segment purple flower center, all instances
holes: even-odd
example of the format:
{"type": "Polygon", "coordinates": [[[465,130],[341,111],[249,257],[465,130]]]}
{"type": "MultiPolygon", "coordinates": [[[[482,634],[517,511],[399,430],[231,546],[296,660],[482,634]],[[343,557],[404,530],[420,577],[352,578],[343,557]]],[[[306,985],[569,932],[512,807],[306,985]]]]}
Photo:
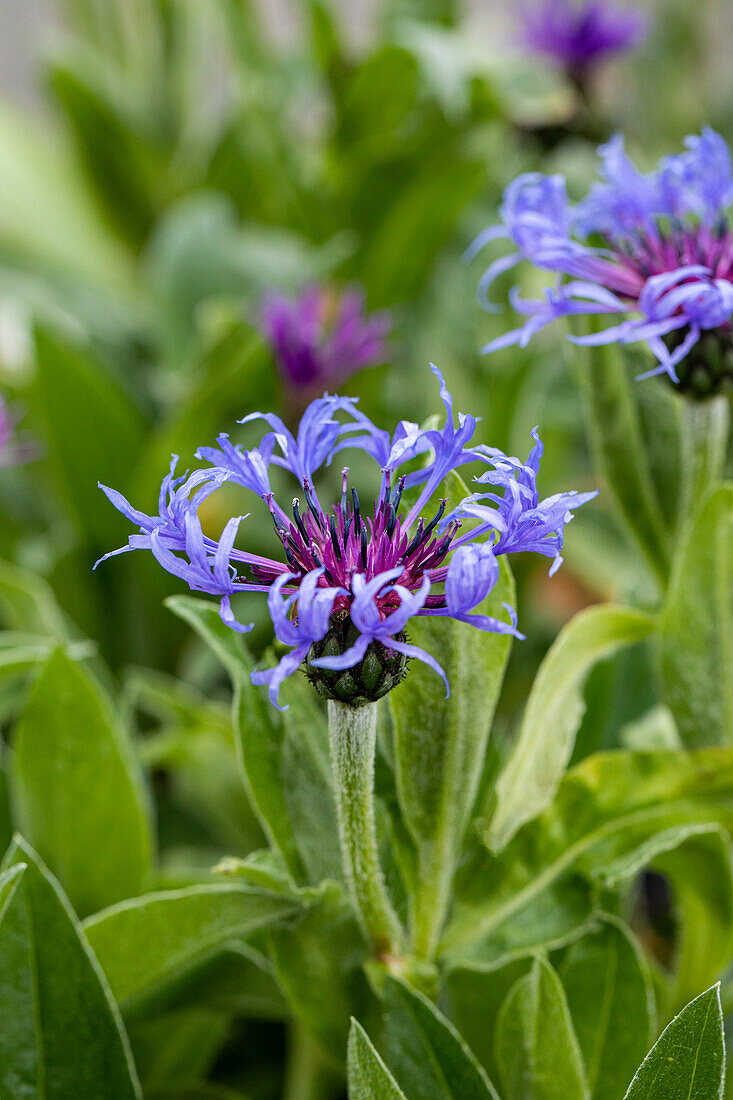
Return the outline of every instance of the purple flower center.
{"type": "MultiPolygon", "coordinates": [[[[436,513],[428,523],[421,517],[412,536],[404,526],[405,516],[398,514],[406,479],[403,475],[393,490],[390,486],[391,474],[385,470],[380,498],[374,502],[371,515],[364,516],[356,488],[347,489],[348,467],[342,471],[343,486],[341,498],[329,515],[323,512],[308,479],[303,482],[305,507],[302,511],[299,497],[292,501],[292,522],[286,525],[276,509],[271,495],[268,501],[277,534],[282,542],[288,566],[294,575],[290,587],[295,590],[306,575],[314,570],[324,569],[318,584],[322,587],[332,586],[342,590],[333,602],[333,612],[349,610],[353,601],[353,577],[358,574],[367,582],[386,572],[395,572],[395,584],[412,592],[420,590],[427,572],[432,583],[444,582],[447,568],[440,568],[449,552],[453,538],[460,526],[457,520],[450,521],[443,532],[437,533],[448,501],[442,499],[436,513]]],[[[383,620],[401,604],[399,596],[393,588],[384,595],[376,595],[375,603],[383,620]]],[[[262,583],[271,584],[283,571],[253,564],[252,573],[262,583]]],[[[425,600],[425,607],[446,607],[445,595],[431,594],[425,600]]]]}

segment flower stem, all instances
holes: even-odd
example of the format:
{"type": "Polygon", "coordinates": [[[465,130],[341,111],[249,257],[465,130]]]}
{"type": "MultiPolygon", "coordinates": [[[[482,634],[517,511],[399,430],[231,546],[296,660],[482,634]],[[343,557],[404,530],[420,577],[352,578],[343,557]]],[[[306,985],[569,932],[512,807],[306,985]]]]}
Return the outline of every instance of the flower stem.
{"type": "Polygon", "coordinates": [[[377,703],[371,703],[357,708],[333,701],[328,702],[329,733],[344,874],[361,924],[377,956],[398,954],[402,938],[402,930],[387,893],[378,855],[374,809],[374,767],[376,743],[377,703]]]}
{"type": "Polygon", "coordinates": [[[284,1100],[323,1100],[334,1095],[339,1091],[336,1076],[331,1069],[316,1042],[297,1020],[292,1020],[289,1029],[288,1051],[283,1090],[284,1100]]]}
{"type": "Polygon", "coordinates": [[[730,414],[727,396],[720,395],[703,400],[683,399],[682,416],[682,479],[680,501],[680,522],[685,523],[701,496],[722,477],[727,447],[730,414]]]}

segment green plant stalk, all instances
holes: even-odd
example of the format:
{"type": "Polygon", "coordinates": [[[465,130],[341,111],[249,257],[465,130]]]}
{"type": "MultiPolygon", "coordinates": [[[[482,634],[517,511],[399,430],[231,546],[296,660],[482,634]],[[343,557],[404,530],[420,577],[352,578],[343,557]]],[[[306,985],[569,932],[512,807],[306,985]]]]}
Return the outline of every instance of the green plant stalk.
{"type": "Polygon", "coordinates": [[[682,398],[682,483],[680,489],[680,523],[685,523],[705,493],[722,479],[727,449],[730,415],[729,398],[723,394],[705,400],[697,401],[687,398],[682,398]]]}
{"type": "Polygon", "coordinates": [[[283,1100],[326,1100],[340,1092],[340,1083],[321,1051],[317,1043],[299,1021],[293,1020],[289,1027],[288,1036],[288,1051],[283,1089],[283,1100]]]}
{"type": "Polygon", "coordinates": [[[371,703],[357,708],[333,701],[328,701],[328,716],[331,757],[344,872],[361,925],[371,943],[375,956],[399,955],[402,943],[402,930],[387,893],[378,855],[374,807],[374,766],[376,746],[377,704],[371,703]]]}
{"type": "Polygon", "coordinates": [[[607,481],[618,511],[646,558],[662,589],[666,588],[670,566],[669,537],[650,476],[638,414],[632,393],[625,361],[619,350],[610,344],[582,350],[585,354],[572,356],[575,372],[580,388],[597,470],[607,481]]]}

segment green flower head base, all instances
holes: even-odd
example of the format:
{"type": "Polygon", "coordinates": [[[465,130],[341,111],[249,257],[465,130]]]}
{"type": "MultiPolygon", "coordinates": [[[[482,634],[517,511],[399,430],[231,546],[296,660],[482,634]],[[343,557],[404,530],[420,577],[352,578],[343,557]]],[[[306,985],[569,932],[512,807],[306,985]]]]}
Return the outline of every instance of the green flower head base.
{"type": "Polygon", "coordinates": [[[219,596],[221,617],[233,629],[244,633],[253,627],[239,622],[231,608],[230,597],[238,592],[265,593],[277,640],[291,648],[275,667],[253,673],[253,682],[268,685],[271,701],[277,706],[280,684],[305,661],[309,677],[323,696],[356,706],[378,699],[400,681],[410,656],[427,664],[448,684],[442,668],[431,654],[407,641],[406,625],[415,616],[438,616],[464,621],[481,630],[518,635],[514,610],[507,608],[508,622],[475,611],[497,583],[500,554],[530,550],[553,558],[552,572],[560,565],[565,524],[573,517],[570,508],[584,504],[597,494],[568,492],[539,501],[536,482],[543,447],[535,429],[533,449],[525,463],[485,444],[472,444],[477,422],[471,414],[460,414],[455,426],[452,400],[439,369],[432,367],[446,412],[444,427],[425,429],[403,420],[391,437],[360,412],[355,399],[327,394],[308,405],[295,437],[275,414],[250,413],[241,423],[264,420],[270,428],[256,448],[248,451],[233,445],[225,434],[218,437],[218,447],[201,447],[197,456],[211,465],[176,479],[176,457],[161,487],[158,515],[150,516],[134,508],[117,491],[101,486],[112,503],[139,529],[123,547],[104,557],[135,549],[149,549],[165,569],[186,581],[191,589],[219,596]],[[201,503],[226,482],[238,484],[260,497],[270,512],[282,558],[268,558],[234,547],[242,516],[229,519],[218,541],[204,535],[198,513],[201,503]],[[346,448],[366,453],[377,465],[376,494],[368,513],[348,480],[348,466],[342,470],[340,499],[324,510],[314,484],[314,474],[346,448]],[[446,500],[430,503],[449,472],[469,464],[480,470],[473,479],[477,489],[448,513],[446,500]],[[272,465],[292,473],[300,487],[288,514],[275,499],[268,476],[272,465]],[[412,490],[410,507],[403,506],[403,493],[412,490]]]}

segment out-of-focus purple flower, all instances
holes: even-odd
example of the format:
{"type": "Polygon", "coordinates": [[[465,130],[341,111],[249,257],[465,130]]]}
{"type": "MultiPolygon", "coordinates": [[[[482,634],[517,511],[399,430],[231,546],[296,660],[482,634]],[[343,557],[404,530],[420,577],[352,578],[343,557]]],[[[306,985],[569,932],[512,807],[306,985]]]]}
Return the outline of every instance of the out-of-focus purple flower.
{"type": "Polygon", "coordinates": [[[365,314],[363,294],[349,288],[340,294],[312,284],[292,299],[273,291],[266,296],[262,307],[261,316],[263,334],[271,349],[281,376],[286,385],[311,395],[327,387],[340,385],[346,379],[363,369],[384,362],[386,356],[385,341],[392,328],[391,316],[385,311],[370,315],[365,314]]]}
{"type": "Polygon", "coordinates": [[[539,503],[535,484],[541,453],[539,438],[527,464],[472,442],[477,420],[461,413],[455,426],[452,399],[439,370],[433,366],[447,416],[444,427],[423,429],[403,421],[392,439],[358,410],[355,400],[326,395],[308,406],[295,437],[273,415],[251,414],[244,422],[264,419],[270,428],[257,449],[243,452],[220,435],[218,448],[202,448],[199,455],[217,465],[177,478],[175,458],[162,485],[157,516],[148,516],[132,507],[121,494],[103,487],[109,499],[139,530],[120,551],[149,548],[163,567],[195,588],[221,598],[223,619],[235,629],[248,630],[234,621],[228,598],[236,592],[268,592],[268,605],[278,639],[292,649],[275,668],[253,674],[253,682],[266,684],[275,703],[281,682],[305,660],[310,677],[326,677],[318,690],[332,691],[333,678],[349,672],[355,695],[329,694],[344,701],[374,699],[399,681],[407,657],[424,661],[445,679],[443,671],[430,654],[406,641],[404,627],[413,616],[430,615],[453,617],[487,631],[517,634],[515,617],[510,608],[508,623],[473,611],[493,589],[499,573],[496,555],[528,548],[558,558],[570,500],[577,506],[595,494],[568,494],[539,503]],[[266,501],[284,560],[253,555],[233,548],[240,518],[230,519],[219,542],[203,535],[197,509],[224,482],[237,482],[266,501]],[[342,471],[342,496],[330,509],[323,510],[313,484],[314,473],[346,445],[370,455],[379,465],[379,489],[370,512],[363,512],[357,490],[348,486],[348,467],[342,471]],[[446,474],[470,462],[493,467],[475,479],[504,489],[503,494],[470,495],[445,519],[446,500],[442,500],[428,523],[422,513],[446,474]],[[296,496],[290,515],[274,500],[267,469],[276,462],[299,481],[305,505],[296,496]],[[411,507],[401,510],[403,493],[412,485],[420,488],[411,507]],[[408,462],[424,464],[395,478],[396,471],[408,462]],[[457,536],[464,521],[474,525],[468,533],[457,536]],[[381,664],[387,663],[389,676],[380,682],[381,664]]]}
{"type": "Polygon", "coordinates": [[[646,35],[648,24],[646,16],[637,8],[626,8],[607,0],[533,0],[521,4],[519,11],[523,44],[532,51],[541,53],[563,67],[577,83],[582,83],[591,68],[609,54],[627,51],[638,45],[646,35]]]}
{"type": "Polygon", "coordinates": [[[21,438],[16,431],[17,418],[0,395],[0,469],[21,465],[39,457],[39,447],[34,441],[21,438]]]}
{"type": "Polygon", "coordinates": [[[733,171],[728,147],[720,135],[708,128],[699,136],[687,137],[685,153],[664,158],[653,173],[643,175],[629,160],[620,134],[599,149],[604,177],[575,208],[569,204],[563,178],[532,173],[520,176],[507,188],[501,210],[502,224],[481,234],[467,255],[475,255],[487,242],[507,236],[518,250],[491,263],[479,284],[479,300],[489,309],[488,290],[495,277],[524,260],[558,275],[555,286],[544,291],[544,300],[526,301],[514,289],[510,298],[515,309],[528,318],[525,324],[491,342],[482,350],[489,352],[515,344],[526,345],[535,332],[558,317],[583,314],[621,316],[621,323],[587,337],[570,337],[580,344],[646,342],[658,363],[647,375],[663,373],[698,397],[733,384],[733,235],[729,229],[727,209],[733,202],[733,171]],[[689,355],[701,340],[700,354],[689,355]]]}

